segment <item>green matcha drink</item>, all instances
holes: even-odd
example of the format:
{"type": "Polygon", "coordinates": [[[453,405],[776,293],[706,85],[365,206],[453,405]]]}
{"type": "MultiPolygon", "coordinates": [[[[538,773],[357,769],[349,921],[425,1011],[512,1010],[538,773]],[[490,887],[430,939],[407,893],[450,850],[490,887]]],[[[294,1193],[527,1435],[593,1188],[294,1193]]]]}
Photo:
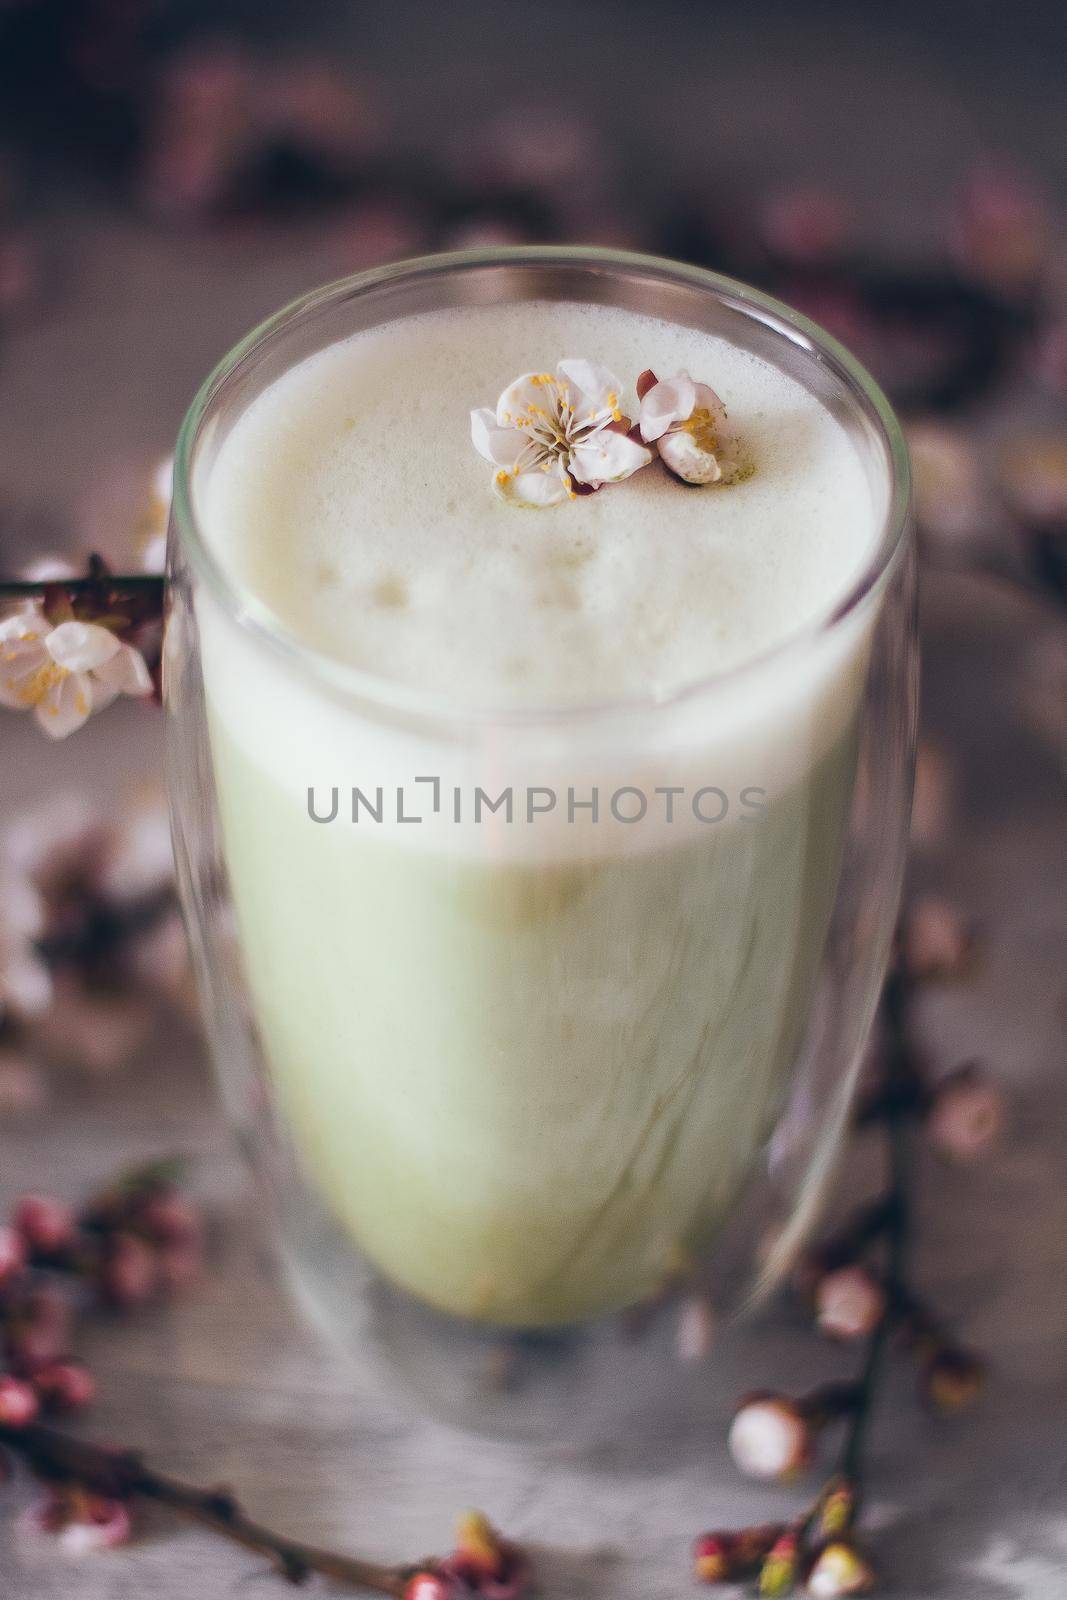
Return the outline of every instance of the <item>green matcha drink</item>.
{"type": "Polygon", "coordinates": [[[868,639],[859,622],[798,653],[774,649],[834,608],[869,559],[882,514],[855,448],[838,422],[791,376],[719,338],[620,309],[539,301],[426,313],[351,337],[289,369],[246,407],[194,485],[203,527],[217,558],[293,637],[292,661],[265,651],[204,593],[197,601],[213,759],[245,975],[277,1107],[309,1187],[363,1255],[391,1282],[438,1309],[488,1323],[531,1327],[567,1324],[646,1298],[680,1257],[709,1243],[760,1157],[786,1097],[837,885],[868,639]],[[655,461],[621,482],[538,509],[517,509],[471,443],[470,408],[491,407],[519,374],[544,374],[577,357],[619,374],[618,411],[637,416],[636,375],[686,371],[721,395],[746,456],[737,480],[687,488],[655,461]]]}

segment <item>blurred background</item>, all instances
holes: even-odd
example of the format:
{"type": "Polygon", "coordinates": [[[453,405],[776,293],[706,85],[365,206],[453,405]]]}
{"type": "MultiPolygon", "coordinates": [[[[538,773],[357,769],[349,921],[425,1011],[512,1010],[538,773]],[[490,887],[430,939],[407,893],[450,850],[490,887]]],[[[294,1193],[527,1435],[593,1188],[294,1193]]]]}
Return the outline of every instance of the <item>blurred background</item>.
{"type": "MultiPolygon", "coordinates": [[[[992,573],[1003,592],[1034,592],[1004,686],[1015,723],[1035,730],[1050,770],[1061,771],[1067,737],[1067,657],[1056,609],[1067,595],[1067,131],[1062,89],[1067,13],[1059,4],[996,6],[953,0],[863,7],[830,0],[752,0],[742,7],[692,0],[572,0],[364,3],[161,0],[0,0],[0,575],[80,570],[93,550],[119,571],[161,568],[171,446],[182,414],[209,368],[257,321],[308,287],[406,254],[502,242],[575,240],[645,249],[701,263],[767,287],[830,328],[872,368],[908,425],[927,566],[992,573]]],[[[49,818],[41,787],[73,815],[68,792],[126,798],[131,784],[158,782],[161,727],[154,707],[121,705],[97,729],[46,751],[12,716],[0,721],[0,805],[17,820],[30,807],[34,850],[46,853],[49,818]]],[[[945,789],[944,757],[931,742],[919,797],[945,789]]],[[[1022,782],[1019,765],[991,759],[998,787],[1022,782]]],[[[167,855],[158,795],[153,823],[160,875],[167,855]]],[[[935,716],[942,679],[928,674],[928,721],[935,716]]],[[[974,604],[959,584],[945,591],[968,614],[974,604]]],[[[12,1005],[0,1048],[19,1035],[12,1005]]],[[[178,966],[176,921],[167,951],[178,966]]],[[[964,718],[975,699],[954,694],[964,718]]]]}
{"type": "MultiPolygon", "coordinates": [[[[1067,1028],[1067,835],[1063,827],[1067,737],[1067,10],[1061,4],[802,0],[535,0],[372,0],[0,0],[0,576],[71,571],[97,550],[120,572],[158,568],[168,500],[167,458],[182,414],[203,377],[236,338],[291,297],[329,279],[422,251],[526,240],[617,244],[689,259],[761,284],[831,328],[870,366],[902,411],[912,444],[925,568],[923,733],[910,886],[934,968],[981,949],[971,981],[923,1000],[925,1047],[938,1070],[981,1056],[1007,1132],[990,1164],[924,1166],[921,1265],[946,1306],[992,1354],[999,1370],[987,1411],[951,1444],[912,1433],[882,1461],[892,1493],[923,1507],[919,1535],[896,1560],[908,1593],[980,1599],[1058,1594],[1067,1548],[1038,1515],[1054,1498],[1067,1358],[1064,1033],[1067,1028]],[[1032,1547],[1032,1587],[1014,1587],[1012,1554],[1032,1547]]],[[[239,1186],[209,1087],[170,884],[169,841],[160,797],[161,719],[156,706],[123,701],[61,746],[45,742],[28,718],[0,718],[0,1199],[45,1182],[72,1193],[116,1164],[181,1148],[207,1153],[207,1187],[239,1186]],[[3,931],[25,886],[45,904],[46,938],[28,953],[3,931]]],[[[251,1346],[221,1280],[184,1322],[131,1336],[100,1414],[105,1432],[212,1458],[217,1473],[253,1474],[266,1509],[279,1489],[241,1387],[255,1370],[284,1397],[293,1471],[305,1471],[330,1408],[318,1367],[293,1354],[291,1322],[248,1272],[244,1300],[266,1329],[251,1346]]],[[[815,1378],[808,1338],[776,1323],[722,1360],[742,1389],[780,1367],[815,1378]]],[[[723,1430],[718,1423],[697,1463],[662,1464],[659,1494],[675,1540],[679,1505],[702,1505],[723,1430]]],[[[388,1495],[344,1516],[374,1520],[376,1505],[417,1505],[429,1470],[412,1439],[388,1495]]],[[[657,1524],[637,1480],[597,1514],[657,1524]]],[[[323,1536],[337,1536],[338,1488],[307,1483],[323,1536]]],[[[171,1570],[149,1550],[143,1573],[171,1570]]]]}

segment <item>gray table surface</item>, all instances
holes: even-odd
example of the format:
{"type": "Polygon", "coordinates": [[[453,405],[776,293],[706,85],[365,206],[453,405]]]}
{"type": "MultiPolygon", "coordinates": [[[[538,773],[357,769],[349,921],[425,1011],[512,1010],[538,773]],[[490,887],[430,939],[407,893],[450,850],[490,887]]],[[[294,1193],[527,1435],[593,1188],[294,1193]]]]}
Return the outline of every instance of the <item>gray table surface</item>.
{"type": "MultiPolygon", "coordinates": [[[[77,1195],[120,1162],[178,1148],[199,1153],[198,1180],[221,1224],[209,1276],[199,1292],[121,1327],[92,1324],[83,1348],[102,1380],[92,1434],[139,1445],[170,1471],[234,1485],[255,1515],[311,1540],[393,1558],[447,1545],[455,1511],[479,1503],[512,1534],[537,1546],[547,1600],[674,1596],[689,1592],[688,1543],[700,1528],[786,1513],[800,1493],[741,1483],[723,1442],[733,1399],[742,1389],[776,1382],[797,1388],[837,1371],[841,1362],[783,1307],[723,1334],[708,1366],[685,1372],[676,1414],[583,1455],[476,1441],[433,1423],[407,1419],[305,1327],[280,1286],[193,1036],[161,1037],[131,1073],[99,1083],[70,1080],[46,1111],[3,1128],[0,1205],[29,1185],[77,1195]]],[[[906,1370],[896,1372],[874,1430],[870,1528],[889,1594],[912,1600],[1046,1600],[1067,1588],[1067,1184],[1067,1081],[1064,1074],[1067,843],[1062,768],[1019,717],[1018,664],[1057,624],[1030,604],[978,584],[937,582],[927,593],[927,727],[955,751],[961,771],[951,840],[919,874],[956,895],[987,930],[983,968],[967,988],[933,993],[923,1006],[925,1034],[945,1062],[979,1053],[1011,1088],[1011,1130],[1000,1155],[976,1168],[921,1167],[919,1276],[995,1364],[988,1398],[971,1417],[940,1425],[918,1414],[906,1370]]],[[[115,447],[151,451],[169,436],[195,383],[225,341],[296,289],[333,271],[325,249],[306,243],[242,268],[225,243],[186,250],[121,220],[94,220],[77,238],[79,292],[66,308],[15,335],[5,351],[5,412],[0,483],[61,515],[115,447]]],[[[0,1514],[0,1567],[6,1592],[22,1599],[267,1594],[276,1583],[254,1558],[160,1518],[134,1546],[71,1568],[52,1543],[19,1536],[0,1514]]],[[[143,707],[119,707],[66,746],[50,748],[22,721],[0,721],[0,806],[4,814],[47,790],[85,785],[101,797],[158,764],[159,725],[143,707]]]]}

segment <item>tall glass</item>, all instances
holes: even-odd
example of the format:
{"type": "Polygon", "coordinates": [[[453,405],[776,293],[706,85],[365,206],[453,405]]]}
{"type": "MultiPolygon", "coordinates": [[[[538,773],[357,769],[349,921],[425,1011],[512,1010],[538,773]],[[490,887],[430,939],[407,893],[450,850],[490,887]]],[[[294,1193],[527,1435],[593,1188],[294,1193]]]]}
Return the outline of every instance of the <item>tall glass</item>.
{"type": "Polygon", "coordinates": [[[655,1301],[682,1272],[718,1272],[745,1294],[781,1274],[816,1213],[834,1161],[886,960],[903,867],[917,695],[907,453],[881,392],[845,350],[805,320],[751,289],[694,268],[622,253],[549,247],[446,255],[369,272],[305,297],[253,332],[208,378],[183,425],[176,462],[165,661],[170,787],[180,882],[223,1098],[257,1174],[299,1292],[338,1337],[404,1371],[406,1386],[463,1421],[556,1430],[577,1411],[613,1419],[646,1387],[611,1328],[618,1312],[655,1301]],[[220,564],[199,520],[204,487],[223,439],[253,398],[294,364],[341,337],[428,309],[536,299],[609,303],[722,335],[798,378],[852,435],[868,476],[880,527],[863,573],[832,611],[753,661],[667,696],[531,710],[468,708],[338,662],[296,638],[220,564]],[[525,1385],[491,1384],[503,1356],[528,1363],[525,1385]],[[773,1249],[751,1246],[769,1207],[777,1218],[773,1249]]]}

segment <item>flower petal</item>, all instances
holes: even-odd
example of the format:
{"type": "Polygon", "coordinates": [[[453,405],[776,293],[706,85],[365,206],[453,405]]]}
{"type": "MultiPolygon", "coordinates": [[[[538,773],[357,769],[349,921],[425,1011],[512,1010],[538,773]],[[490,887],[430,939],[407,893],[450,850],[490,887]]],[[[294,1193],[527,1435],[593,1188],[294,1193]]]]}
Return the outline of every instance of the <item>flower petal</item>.
{"type": "Polygon", "coordinates": [[[117,653],[121,647],[120,642],[113,633],[98,624],[71,621],[60,624],[47,636],[47,649],[56,663],[71,673],[81,673],[95,670],[117,653]]]}
{"type": "Polygon", "coordinates": [[[498,401],[496,412],[496,422],[501,427],[513,426],[516,418],[529,416],[532,405],[549,410],[554,409],[558,402],[559,390],[556,378],[550,373],[529,372],[519,377],[503,391],[498,401]]]}
{"type": "Polygon", "coordinates": [[[92,711],[92,693],[91,680],[86,672],[70,672],[56,675],[36,706],[35,715],[41,727],[50,737],[57,739],[65,737],[84,724],[92,711]]]}
{"type": "Polygon", "coordinates": [[[718,426],[723,426],[727,420],[727,414],[725,406],[718,394],[707,384],[699,382],[694,383],[695,396],[694,405],[707,408],[715,420],[718,426]]]}
{"type": "Polygon", "coordinates": [[[674,424],[685,421],[691,414],[697,401],[697,386],[683,370],[671,378],[658,382],[646,394],[641,403],[638,421],[642,437],[649,442],[659,439],[674,424]]]}
{"type": "Polygon", "coordinates": [[[624,434],[607,428],[598,430],[574,449],[571,455],[571,471],[575,479],[583,484],[596,485],[621,481],[651,462],[653,453],[624,434]]]}
{"type": "Polygon", "coordinates": [[[522,433],[516,428],[498,426],[495,413],[488,408],[479,408],[471,410],[471,440],[482,457],[495,465],[508,466],[512,465],[523,447],[524,441],[522,433]]]}
{"type": "Polygon", "coordinates": [[[558,362],[557,373],[562,383],[572,391],[571,402],[581,414],[582,410],[596,412],[618,410],[621,384],[615,375],[607,368],[585,360],[572,359],[558,362]],[[575,397],[574,390],[579,392],[575,397]]]}
{"type": "Polygon", "coordinates": [[[521,473],[516,475],[502,471],[494,475],[493,486],[498,496],[508,504],[528,508],[545,508],[553,506],[568,498],[568,491],[558,473],[536,470],[521,473]]]}
{"type": "Polygon", "coordinates": [[[12,638],[0,643],[0,704],[11,709],[27,709],[35,704],[46,684],[51,665],[51,659],[41,636],[35,634],[29,637],[12,638]]]}
{"type": "Polygon", "coordinates": [[[0,621],[0,650],[41,641],[49,633],[50,625],[40,610],[34,606],[16,612],[0,621]]]}
{"type": "Polygon", "coordinates": [[[138,696],[150,693],[153,687],[152,679],[141,653],[128,644],[120,643],[118,650],[92,673],[93,710],[100,709],[118,694],[138,696]]]}
{"type": "Polygon", "coordinates": [[[668,468],[687,483],[702,484],[718,482],[723,476],[723,470],[715,453],[702,449],[692,434],[684,431],[669,432],[658,441],[659,454],[668,468]]]}

